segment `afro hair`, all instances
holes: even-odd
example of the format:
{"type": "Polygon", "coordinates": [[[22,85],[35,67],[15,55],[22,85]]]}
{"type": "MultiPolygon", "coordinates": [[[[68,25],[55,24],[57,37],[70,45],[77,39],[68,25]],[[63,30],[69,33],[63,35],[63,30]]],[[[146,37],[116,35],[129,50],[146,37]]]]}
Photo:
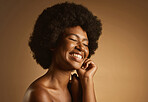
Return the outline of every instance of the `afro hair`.
{"type": "Polygon", "coordinates": [[[59,38],[64,30],[67,28],[71,27],[80,26],[87,34],[89,42],[88,46],[89,50],[89,54],[88,58],[90,58],[92,54],[94,54],[96,49],[98,48],[98,42],[97,42],[100,36],[102,29],[102,25],[100,20],[95,16],[85,7],[81,5],[73,3],[64,2],[64,3],[57,4],[51,7],[46,8],[39,16],[35,24],[33,32],[30,37],[29,41],[29,45],[31,50],[33,54],[33,56],[37,63],[41,65],[44,69],[48,69],[50,67],[52,60],[52,52],[50,49],[56,46],[57,43],[59,38]]]}

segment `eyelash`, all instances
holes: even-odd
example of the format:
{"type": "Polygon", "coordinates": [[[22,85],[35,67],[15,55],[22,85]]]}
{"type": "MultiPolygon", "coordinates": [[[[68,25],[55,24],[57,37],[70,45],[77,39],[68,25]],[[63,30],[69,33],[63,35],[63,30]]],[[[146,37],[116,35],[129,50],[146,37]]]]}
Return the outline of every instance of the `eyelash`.
{"type": "Polygon", "coordinates": [[[73,41],[77,41],[77,40],[70,38],[69,39],[73,41]]]}
{"type": "MultiPolygon", "coordinates": [[[[73,41],[77,41],[77,40],[70,38],[69,39],[73,41]]],[[[83,43],[84,46],[88,47],[88,45],[83,43]]]]}
{"type": "Polygon", "coordinates": [[[82,44],[87,47],[89,46],[86,44],[82,44]]]}

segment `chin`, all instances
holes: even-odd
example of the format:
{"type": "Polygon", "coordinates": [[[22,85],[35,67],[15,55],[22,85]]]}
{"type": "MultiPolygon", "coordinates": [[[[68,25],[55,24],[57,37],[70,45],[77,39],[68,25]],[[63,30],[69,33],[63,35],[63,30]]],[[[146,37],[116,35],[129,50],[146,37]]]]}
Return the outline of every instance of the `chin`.
{"type": "Polygon", "coordinates": [[[73,70],[77,70],[81,68],[82,64],[83,63],[80,63],[72,61],[71,63],[70,61],[70,65],[72,69],[73,70]]]}
{"type": "Polygon", "coordinates": [[[77,59],[70,56],[70,57],[67,58],[67,61],[73,70],[75,70],[80,69],[83,63],[83,59],[79,60],[77,60],[77,59]]]}
{"type": "Polygon", "coordinates": [[[73,70],[77,70],[81,68],[81,67],[74,66],[73,69],[73,70]]]}

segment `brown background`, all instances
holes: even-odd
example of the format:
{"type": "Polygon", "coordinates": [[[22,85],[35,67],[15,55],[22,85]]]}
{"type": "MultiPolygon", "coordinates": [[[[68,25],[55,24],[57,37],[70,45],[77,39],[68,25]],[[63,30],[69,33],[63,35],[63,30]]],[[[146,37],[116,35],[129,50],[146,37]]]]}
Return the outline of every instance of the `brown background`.
{"type": "MultiPolygon", "coordinates": [[[[99,68],[96,74],[94,79],[95,83],[95,89],[98,102],[148,102],[148,63],[148,24],[148,0],[84,0],[73,0],[74,2],[82,4],[87,7],[96,15],[102,20],[103,26],[103,33],[100,39],[99,44],[99,48],[96,52],[96,54],[91,58],[95,61],[99,68]]],[[[40,66],[36,64],[31,55],[30,50],[27,44],[29,36],[33,29],[34,24],[36,19],[43,9],[54,4],[64,1],[65,0],[0,0],[0,102],[21,102],[26,89],[32,81],[47,71],[43,70],[40,66]]]]}

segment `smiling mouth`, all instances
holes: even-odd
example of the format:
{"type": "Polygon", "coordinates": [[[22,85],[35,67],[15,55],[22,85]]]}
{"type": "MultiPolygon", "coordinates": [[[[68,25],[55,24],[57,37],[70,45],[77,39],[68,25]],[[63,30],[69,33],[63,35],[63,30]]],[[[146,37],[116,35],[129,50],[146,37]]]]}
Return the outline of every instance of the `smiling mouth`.
{"type": "Polygon", "coordinates": [[[70,55],[76,57],[78,58],[81,59],[83,58],[81,55],[74,53],[70,55]]]}
{"type": "Polygon", "coordinates": [[[72,60],[73,60],[77,62],[82,62],[83,58],[83,56],[81,54],[73,52],[74,53],[70,53],[72,60]]]}

